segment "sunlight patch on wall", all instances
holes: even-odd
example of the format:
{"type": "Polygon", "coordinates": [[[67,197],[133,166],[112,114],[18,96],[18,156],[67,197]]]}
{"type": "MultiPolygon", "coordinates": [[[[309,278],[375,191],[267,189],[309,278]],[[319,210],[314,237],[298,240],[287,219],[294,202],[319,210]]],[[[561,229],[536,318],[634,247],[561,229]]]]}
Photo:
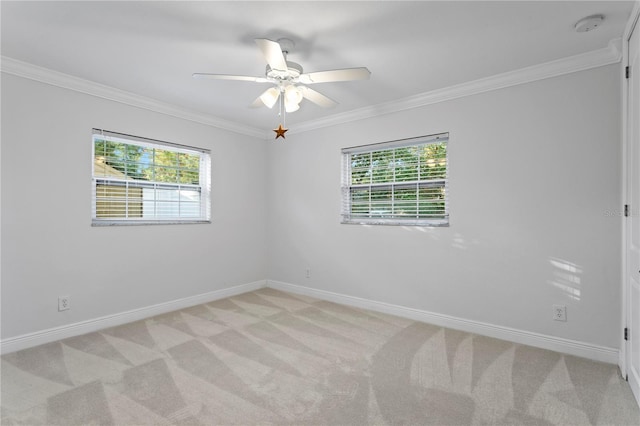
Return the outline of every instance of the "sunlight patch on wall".
{"type": "Polygon", "coordinates": [[[470,246],[474,245],[478,245],[479,241],[476,239],[471,240],[469,239],[465,239],[459,232],[454,235],[452,247],[464,250],[467,250],[470,246]]]}
{"type": "Polygon", "coordinates": [[[551,257],[549,261],[552,267],[552,279],[548,283],[566,293],[568,297],[579,302],[581,295],[581,279],[580,277],[583,271],[581,266],[571,262],[561,259],[551,257]]]}

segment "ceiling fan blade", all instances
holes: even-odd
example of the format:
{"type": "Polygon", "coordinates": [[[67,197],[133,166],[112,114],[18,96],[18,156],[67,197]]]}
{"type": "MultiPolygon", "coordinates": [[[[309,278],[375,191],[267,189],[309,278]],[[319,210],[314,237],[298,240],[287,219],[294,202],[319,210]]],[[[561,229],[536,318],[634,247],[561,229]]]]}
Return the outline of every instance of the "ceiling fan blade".
{"type": "Polygon", "coordinates": [[[315,72],[303,74],[298,79],[302,84],[308,84],[344,81],[365,80],[370,78],[371,72],[365,67],[361,67],[359,68],[355,68],[332,70],[315,72]]]}
{"type": "Polygon", "coordinates": [[[217,74],[201,73],[196,73],[192,74],[192,78],[203,79],[210,79],[227,80],[248,81],[262,83],[268,82],[270,81],[263,77],[244,76],[234,75],[217,74]]]}
{"type": "Polygon", "coordinates": [[[271,69],[282,71],[287,71],[288,69],[285,58],[279,43],[266,39],[254,39],[259,48],[261,49],[264,56],[271,69]]]}
{"type": "Polygon", "coordinates": [[[266,106],[269,108],[273,107],[277,101],[280,95],[280,91],[275,87],[271,87],[261,94],[250,106],[252,108],[257,108],[262,106],[266,106]]]}
{"type": "Polygon", "coordinates": [[[322,107],[328,108],[333,107],[338,104],[337,102],[318,92],[314,90],[304,86],[298,86],[298,88],[302,94],[304,98],[322,107]]]}

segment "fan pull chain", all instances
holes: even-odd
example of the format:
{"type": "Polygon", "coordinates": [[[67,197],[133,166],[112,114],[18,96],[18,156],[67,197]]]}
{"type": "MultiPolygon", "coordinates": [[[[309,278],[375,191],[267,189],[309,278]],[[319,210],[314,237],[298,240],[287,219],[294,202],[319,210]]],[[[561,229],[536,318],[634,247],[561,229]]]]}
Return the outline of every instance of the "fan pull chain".
{"type": "Polygon", "coordinates": [[[281,117],[281,120],[283,127],[286,127],[286,110],[284,107],[284,93],[281,93],[279,97],[279,117],[281,117]]]}
{"type": "Polygon", "coordinates": [[[286,129],[286,108],[284,108],[284,94],[285,93],[281,92],[279,98],[279,112],[278,114],[281,119],[278,128],[273,130],[276,134],[276,139],[281,137],[285,140],[285,134],[288,129],[286,129]]]}

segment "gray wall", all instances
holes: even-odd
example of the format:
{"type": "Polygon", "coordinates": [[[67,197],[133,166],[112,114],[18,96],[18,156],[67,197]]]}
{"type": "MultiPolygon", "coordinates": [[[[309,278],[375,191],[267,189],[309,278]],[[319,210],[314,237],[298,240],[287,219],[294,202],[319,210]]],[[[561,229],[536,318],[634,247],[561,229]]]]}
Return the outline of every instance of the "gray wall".
{"type": "Polygon", "coordinates": [[[2,74],[2,339],[59,327],[268,278],[287,283],[528,331],[617,348],[620,304],[620,217],[610,213],[620,212],[620,96],[617,64],[351,123],[290,135],[284,141],[268,142],[17,77],[2,74]],[[213,172],[213,224],[94,228],[90,226],[91,127],[95,127],[211,149],[213,172]],[[450,228],[340,225],[340,148],[441,132],[450,132],[450,228]],[[552,321],[552,304],[568,305],[568,323],[552,321]],[[57,313],[57,296],[70,295],[72,310],[57,313]]]}
{"type": "Polygon", "coordinates": [[[266,147],[264,141],[41,83],[2,73],[2,339],[123,312],[264,279],[266,275],[266,216],[260,213],[266,203],[265,165],[266,147]],[[109,227],[91,227],[91,139],[93,127],[211,149],[212,159],[212,224],[109,227]],[[58,295],[70,295],[71,310],[57,312],[58,295]]]}
{"type": "Polygon", "coordinates": [[[621,211],[621,159],[619,66],[612,65],[351,123],[288,136],[286,142],[269,144],[269,279],[456,317],[617,348],[619,335],[621,218],[607,213],[621,211]],[[340,225],[340,148],[449,131],[450,189],[450,228],[340,225]],[[567,305],[568,323],[552,321],[552,304],[567,305]],[[311,278],[305,278],[306,269],[311,268],[311,278]]]}

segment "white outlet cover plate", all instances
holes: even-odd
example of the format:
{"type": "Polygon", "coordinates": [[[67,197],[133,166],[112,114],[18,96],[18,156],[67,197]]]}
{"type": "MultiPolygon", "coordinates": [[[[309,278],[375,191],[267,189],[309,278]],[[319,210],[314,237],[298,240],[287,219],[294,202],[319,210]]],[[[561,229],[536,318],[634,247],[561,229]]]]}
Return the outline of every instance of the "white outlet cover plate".
{"type": "Polygon", "coordinates": [[[554,320],[559,321],[566,321],[566,306],[562,305],[553,305],[553,316],[554,320]]]}
{"type": "Polygon", "coordinates": [[[69,298],[69,296],[60,296],[58,300],[58,310],[61,311],[67,310],[70,309],[69,298]]]}

